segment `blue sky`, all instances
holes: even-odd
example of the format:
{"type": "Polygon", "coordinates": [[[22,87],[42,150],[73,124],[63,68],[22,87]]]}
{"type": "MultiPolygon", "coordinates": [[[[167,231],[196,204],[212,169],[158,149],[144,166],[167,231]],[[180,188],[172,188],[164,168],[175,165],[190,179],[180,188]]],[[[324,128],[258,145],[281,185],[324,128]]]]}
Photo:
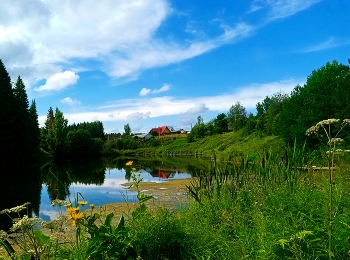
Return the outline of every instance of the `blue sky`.
{"type": "Polygon", "coordinates": [[[312,71],[333,60],[346,64],[350,54],[350,0],[205,0],[98,0],[1,0],[0,19],[0,56],[14,82],[19,74],[26,84],[28,97],[36,100],[40,124],[44,122],[49,107],[58,108],[63,112],[69,123],[99,120],[103,122],[106,132],[122,132],[128,122],[133,132],[148,132],[150,128],[165,125],[188,130],[200,114],[206,123],[221,113],[225,113],[239,100],[248,111],[255,112],[255,105],[266,97],[280,91],[288,93],[298,84],[303,85],[312,71]]]}

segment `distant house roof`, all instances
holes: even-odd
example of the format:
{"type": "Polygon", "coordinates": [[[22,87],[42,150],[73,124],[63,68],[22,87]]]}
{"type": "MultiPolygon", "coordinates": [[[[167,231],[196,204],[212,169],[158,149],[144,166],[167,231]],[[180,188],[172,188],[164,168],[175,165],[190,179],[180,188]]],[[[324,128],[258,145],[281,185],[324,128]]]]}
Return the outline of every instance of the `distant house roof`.
{"type": "Polygon", "coordinates": [[[161,127],[153,128],[149,131],[150,135],[152,132],[157,132],[158,135],[162,135],[167,128],[167,126],[159,126],[161,127]]]}
{"type": "Polygon", "coordinates": [[[156,131],[158,135],[162,135],[167,129],[170,133],[176,133],[180,132],[180,130],[176,130],[171,126],[159,126],[161,127],[153,128],[149,131],[149,135],[150,134],[155,131],[155,133],[156,131]]]}

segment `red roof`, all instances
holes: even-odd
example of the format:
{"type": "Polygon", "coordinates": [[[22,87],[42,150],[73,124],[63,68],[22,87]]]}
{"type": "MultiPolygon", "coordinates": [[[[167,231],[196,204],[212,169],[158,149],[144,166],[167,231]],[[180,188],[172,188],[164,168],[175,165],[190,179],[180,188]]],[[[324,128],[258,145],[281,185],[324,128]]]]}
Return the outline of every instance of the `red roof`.
{"type": "Polygon", "coordinates": [[[162,127],[152,128],[149,133],[151,134],[153,131],[156,131],[158,135],[162,135],[167,127],[168,126],[160,126],[162,127]]]}

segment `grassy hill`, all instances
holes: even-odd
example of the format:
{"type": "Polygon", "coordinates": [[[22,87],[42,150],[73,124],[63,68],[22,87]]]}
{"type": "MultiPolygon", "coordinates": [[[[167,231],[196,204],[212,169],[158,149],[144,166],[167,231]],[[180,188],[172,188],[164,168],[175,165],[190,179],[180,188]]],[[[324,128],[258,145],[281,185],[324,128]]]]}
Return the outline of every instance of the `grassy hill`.
{"type": "Polygon", "coordinates": [[[269,136],[261,137],[256,134],[246,135],[242,131],[232,132],[210,136],[197,140],[189,144],[186,137],[178,137],[160,138],[161,146],[154,148],[140,148],[135,152],[140,155],[144,154],[163,155],[169,155],[174,154],[175,156],[190,155],[198,154],[204,157],[210,157],[214,155],[221,160],[226,160],[235,156],[248,155],[253,159],[259,156],[264,150],[268,150],[272,148],[275,150],[283,149],[285,145],[282,139],[277,136],[269,136]]]}

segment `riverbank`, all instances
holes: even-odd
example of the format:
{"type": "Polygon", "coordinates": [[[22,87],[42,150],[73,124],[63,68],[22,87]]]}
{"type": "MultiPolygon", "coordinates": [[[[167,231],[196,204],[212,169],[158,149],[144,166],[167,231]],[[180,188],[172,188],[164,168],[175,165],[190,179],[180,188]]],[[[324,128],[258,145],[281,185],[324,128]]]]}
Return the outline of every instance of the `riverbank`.
{"type": "MultiPolygon", "coordinates": [[[[154,211],[160,208],[164,208],[173,209],[181,207],[186,207],[191,199],[188,195],[188,190],[186,185],[190,185],[191,181],[193,181],[193,178],[186,179],[174,179],[165,181],[153,182],[140,182],[140,188],[143,193],[150,196],[155,197],[149,201],[145,204],[154,211]]],[[[105,215],[112,213],[119,217],[123,215],[125,217],[131,216],[131,212],[138,206],[138,201],[127,201],[125,202],[109,203],[94,209],[94,212],[101,211],[105,215]]],[[[123,186],[128,188],[132,183],[124,183],[123,186]]],[[[135,191],[135,188],[130,188],[129,191],[135,191]]]]}

